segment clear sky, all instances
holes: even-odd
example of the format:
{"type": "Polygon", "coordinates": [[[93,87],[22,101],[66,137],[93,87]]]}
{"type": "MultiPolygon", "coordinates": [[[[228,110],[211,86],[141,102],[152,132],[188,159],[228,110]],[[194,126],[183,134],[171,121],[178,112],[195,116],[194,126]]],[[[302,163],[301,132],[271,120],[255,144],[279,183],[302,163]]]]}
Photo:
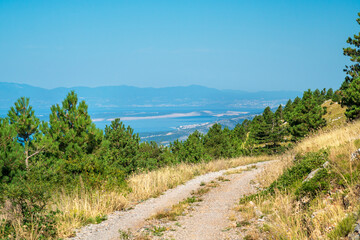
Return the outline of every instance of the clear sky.
{"type": "Polygon", "coordinates": [[[181,86],[195,84],[221,89],[258,90],[304,90],[308,88],[339,87],[345,75],[342,70],[349,60],[341,54],[347,38],[360,31],[360,27],[355,20],[360,9],[360,0],[297,0],[260,0],[256,1],[206,0],[129,1],[54,0],[0,0],[0,81],[22,83],[49,88],[80,86],[129,85],[143,87],[181,86]]]}

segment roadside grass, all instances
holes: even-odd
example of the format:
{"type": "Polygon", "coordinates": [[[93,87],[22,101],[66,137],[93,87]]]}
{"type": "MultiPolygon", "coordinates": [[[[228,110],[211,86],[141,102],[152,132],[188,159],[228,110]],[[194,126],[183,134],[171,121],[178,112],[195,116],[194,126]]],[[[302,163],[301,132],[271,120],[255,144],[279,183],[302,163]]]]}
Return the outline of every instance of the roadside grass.
{"type": "MultiPolygon", "coordinates": [[[[57,230],[60,238],[64,238],[74,236],[74,229],[79,228],[90,223],[97,223],[104,219],[106,215],[116,211],[126,209],[140,202],[152,197],[156,197],[167,190],[175,187],[186,182],[199,175],[231,168],[274,159],[277,156],[258,156],[256,157],[243,157],[228,159],[222,159],[211,161],[206,163],[190,164],[183,163],[173,166],[169,166],[155,170],[150,172],[135,174],[129,177],[127,181],[128,186],[131,191],[124,191],[123,189],[103,190],[92,190],[80,189],[70,194],[64,191],[60,191],[54,194],[52,208],[61,210],[57,220],[57,230]]],[[[217,183],[212,183],[214,187],[217,183]]]]}
{"type": "MultiPolygon", "coordinates": [[[[257,177],[257,181],[266,192],[258,194],[251,198],[243,198],[235,208],[243,221],[251,223],[251,226],[258,226],[245,230],[248,237],[279,239],[341,239],[354,229],[352,224],[360,218],[359,214],[360,204],[360,157],[355,157],[351,154],[360,147],[360,121],[352,123],[347,123],[341,127],[336,127],[330,130],[322,131],[310,136],[299,143],[283,161],[276,161],[272,164],[267,165],[262,173],[257,177]],[[310,155],[324,148],[327,149],[327,160],[330,166],[321,171],[325,174],[323,179],[316,179],[316,174],[313,181],[303,182],[303,178],[298,179],[298,175],[289,175],[289,170],[297,164],[299,160],[293,160],[296,154],[310,155]],[[276,190],[272,193],[268,192],[269,187],[281,176],[285,176],[285,172],[289,178],[281,177],[290,185],[282,190],[276,190]]],[[[290,173],[297,173],[293,169],[290,173]]],[[[242,223],[237,226],[243,228],[242,223]]]]}

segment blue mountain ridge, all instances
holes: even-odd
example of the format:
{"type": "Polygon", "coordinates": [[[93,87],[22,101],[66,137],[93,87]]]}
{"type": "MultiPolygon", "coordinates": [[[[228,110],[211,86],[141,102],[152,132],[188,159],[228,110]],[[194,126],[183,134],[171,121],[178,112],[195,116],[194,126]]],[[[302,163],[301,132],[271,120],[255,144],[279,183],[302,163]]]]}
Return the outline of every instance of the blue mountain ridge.
{"type": "Polygon", "coordinates": [[[110,108],[133,107],[202,107],[210,106],[215,107],[222,107],[237,104],[244,104],[244,101],[248,103],[252,101],[268,101],[292,99],[301,95],[301,92],[295,91],[271,91],[251,92],[236,90],[220,90],[197,85],[157,88],[142,88],[124,85],[120,86],[86,87],[77,87],[67,88],[63,87],[51,89],[47,89],[24,84],[0,82],[0,110],[8,110],[19,97],[24,96],[30,98],[30,104],[36,109],[49,109],[52,104],[61,103],[69,91],[73,90],[77,93],[80,100],[85,100],[91,109],[110,108]]]}

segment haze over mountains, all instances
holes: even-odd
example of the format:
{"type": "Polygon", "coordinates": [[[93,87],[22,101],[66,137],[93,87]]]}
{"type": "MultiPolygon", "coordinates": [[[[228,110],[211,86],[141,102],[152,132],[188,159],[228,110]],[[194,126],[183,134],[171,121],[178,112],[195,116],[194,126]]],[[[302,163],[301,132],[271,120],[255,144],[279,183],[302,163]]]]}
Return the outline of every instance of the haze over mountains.
{"type": "Polygon", "coordinates": [[[81,100],[85,100],[91,109],[107,108],[138,107],[196,107],[235,108],[239,107],[262,108],[266,105],[275,105],[301,95],[301,92],[293,91],[282,91],[250,92],[235,90],[221,90],[194,85],[183,87],[149,88],[141,88],[129,86],[108,86],[91,88],[87,87],[60,88],[48,89],[23,84],[0,82],[0,111],[8,110],[19,97],[25,96],[30,98],[30,104],[36,109],[49,109],[52,104],[61,103],[69,91],[75,90],[81,100]]]}

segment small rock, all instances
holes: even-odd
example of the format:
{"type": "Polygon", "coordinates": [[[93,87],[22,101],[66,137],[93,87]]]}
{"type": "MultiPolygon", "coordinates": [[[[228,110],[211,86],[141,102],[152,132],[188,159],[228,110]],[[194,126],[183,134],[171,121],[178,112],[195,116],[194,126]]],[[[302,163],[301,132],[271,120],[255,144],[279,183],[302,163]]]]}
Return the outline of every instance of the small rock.
{"type": "Polygon", "coordinates": [[[324,168],[330,167],[328,166],[330,165],[329,161],[327,161],[321,166],[324,168]]]}
{"type": "Polygon", "coordinates": [[[348,239],[351,240],[360,240],[360,238],[359,234],[351,233],[353,234],[348,235],[348,239]]]}
{"type": "Polygon", "coordinates": [[[255,208],[255,212],[256,216],[260,218],[264,215],[260,210],[256,209],[255,208]]]}
{"type": "Polygon", "coordinates": [[[358,233],[359,235],[360,233],[360,224],[357,224],[354,230],[354,232],[358,233]]]}
{"type": "Polygon", "coordinates": [[[306,182],[312,179],[320,169],[320,168],[317,169],[312,171],[302,183],[306,182]]]}
{"type": "Polygon", "coordinates": [[[359,149],[355,151],[355,152],[351,154],[351,161],[353,161],[359,158],[360,156],[360,147],[359,149]]]}

